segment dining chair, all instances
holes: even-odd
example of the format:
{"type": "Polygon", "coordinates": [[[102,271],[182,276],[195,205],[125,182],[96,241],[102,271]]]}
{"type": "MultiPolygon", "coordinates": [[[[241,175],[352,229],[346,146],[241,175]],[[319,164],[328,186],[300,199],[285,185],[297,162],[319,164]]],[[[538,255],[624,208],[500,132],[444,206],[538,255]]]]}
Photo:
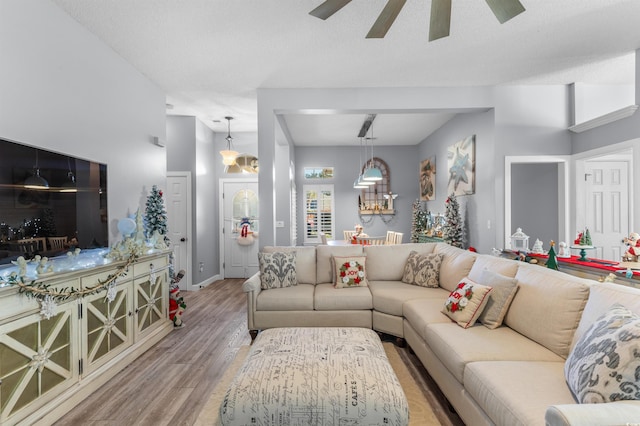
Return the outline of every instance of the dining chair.
{"type": "Polygon", "coordinates": [[[355,233],[355,231],[351,230],[344,230],[343,233],[345,241],[351,241],[352,238],[355,233]]]}
{"type": "Polygon", "coordinates": [[[61,237],[48,237],[48,242],[51,249],[52,250],[63,250],[65,247],[66,242],[67,244],[67,239],[66,235],[61,237]]]}
{"type": "Polygon", "coordinates": [[[324,232],[320,232],[319,234],[321,239],[321,243],[322,245],[326,245],[328,244],[326,234],[324,232]]]}
{"type": "Polygon", "coordinates": [[[396,232],[395,235],[395,239],[394,244],[402,244],[403,235],[404,234],[400,232],[396,232]]]}
{"type": "Polygon", "coordinates": [[[27,254],[31,254],[35,253],[39,251],[39,242],[35,239],[21,239],[16,241],[17,245],[16,247],[19,252],[27,254]]]}
{"type": "Polygon", "coordinates": [[[386,245],[390,245],[395,244],[396,232],[394,231],[387,231],[385,242],[386,245]]]}

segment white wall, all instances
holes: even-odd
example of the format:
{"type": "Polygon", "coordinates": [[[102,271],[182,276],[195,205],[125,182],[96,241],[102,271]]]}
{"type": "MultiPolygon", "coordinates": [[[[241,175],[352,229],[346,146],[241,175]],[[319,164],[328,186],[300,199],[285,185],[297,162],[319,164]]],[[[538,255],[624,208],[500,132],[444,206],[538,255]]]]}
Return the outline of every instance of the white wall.
{"type": "Polygon", "coordinates": [[[165,150],[151,143],[154,136],[165,138],[165,98],[163,92],[88,31],[48,0],[2,0],[0,20],[0,137],[19,142],[108,164],[110,242],[118,239],[116,224],[118,219],[143,207],[152,185],[165,186],[166,167],[165,150]]]}
{"type": "Polygon", "coordinates": [[[635,104],[635,89],[634,85],[596,85],[581,83],[573,83],[574,110],[574,116],[571,124],[579,124],[595,118],[631,105],[635,104]]]}

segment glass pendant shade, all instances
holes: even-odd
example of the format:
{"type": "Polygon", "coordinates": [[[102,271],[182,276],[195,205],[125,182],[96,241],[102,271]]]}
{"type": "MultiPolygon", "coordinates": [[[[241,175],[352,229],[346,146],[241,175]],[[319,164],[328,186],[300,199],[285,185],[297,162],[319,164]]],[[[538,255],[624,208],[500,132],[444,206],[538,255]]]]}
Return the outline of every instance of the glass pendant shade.
{"type": "Polygon", "coordinates": [[[375,182],[373,181],[368,181],[364,179],[364,174],[363,174],[358,177],[358,181],[360,185],[368,186],[375,185],[375,182]]]}
{"type": "Polygon", "coordinates": [[[34,172],[34,174],[27,178],[24,182],[24,187],[31,189],[49,189],[49,184],[44,178],[40,176],[40,171],[37,167],[34,172]]]}
{"type": "Polygon", "coordinates": [[[359,176],[354,182],[353,188],[356,189],[364,189],[368,187],[368,186],[361,183],[361,176],[359,176]]]}
{"type": "Polygon", "coordinates": [[[370,182],[374,182],[382,180],[382,175],[381,170],[376,167],[372,166],[368,168],[364,172],[363,176],[363,180],[366,181],[370,182]]]}
{"type": "Polygon", "coordinates": [[[228,150],[221,150],[220,153],[223,158],[223,164],[228,166],[232,166],[236,163],[236,159],[239,154],[238,152],[230,149],[226,149],[228,150]]]}

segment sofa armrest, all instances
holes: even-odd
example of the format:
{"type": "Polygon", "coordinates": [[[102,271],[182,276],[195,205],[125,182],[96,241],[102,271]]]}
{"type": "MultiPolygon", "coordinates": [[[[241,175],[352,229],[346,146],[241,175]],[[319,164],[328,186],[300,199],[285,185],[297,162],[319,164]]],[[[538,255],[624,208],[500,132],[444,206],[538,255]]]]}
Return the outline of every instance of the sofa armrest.
{"type": "Polygon", "coordinates": [[[640,426],[640,401],[620,401],[618,402],[591,404],[576,404],[554,405],[547,408],[545,416],[546,425],[552,426],[573,425],[588,426],[611,425],[640,426]]]}
{"type": "Polygon", "coordinates": [[[243,284],[242,288],[245,293],[256,291],[260,293],[261,287],[260,274],[261,273],[257,272],[246,280],[243,284]]]}
{"type": "Polygon", "coordinates": [[[247,295],[247,321],[249,330],[258,330],[255,324],[254,318],[254,314],[257,309],[257,300],[258,296],[261,291],[260,273],[258,272],[252,276],[245,281],[242,288],[247,295]]]}

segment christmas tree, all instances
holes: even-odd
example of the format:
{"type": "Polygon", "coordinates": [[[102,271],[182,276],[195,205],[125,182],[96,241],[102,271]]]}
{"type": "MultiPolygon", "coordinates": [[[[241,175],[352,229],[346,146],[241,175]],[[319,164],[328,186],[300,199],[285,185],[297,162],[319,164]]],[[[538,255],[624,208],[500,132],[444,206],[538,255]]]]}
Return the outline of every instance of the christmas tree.
{"type": "Polygon", "coordinates": [[[53,210],[49,208],[45,208],[42,212],[42,231],[44,236],[56,236],[57,232],[55,222],[54,214],[53,210]]]}
{"type": "Polygon", "coordinates": [[[169,244],[169,239],[167,236],[167,220],[166,211],[164,207],[164,202],[162,198],[163,194],[162,191],[158,190],[156,184],[152,188],[151,193],[148,197],[146,203],[145,217],[146,229],[146,234],[148,238],[152,236],[156,230],[157,232],[164,237],[166,243],[169,244]]]}
{"type": "Polygon", "coordinates": [[[558,270],[558,266],[557,259],[554,247],[554,241],[550,241],[550,248],[548,252],[548,259],[546,263],[547,268],[558,270]]]}
{"type": "Polygon", "coordinates": [[[443,231],[443,239],[448,244],[457,247],[462,248],[463,244],[463,232],[462,221],[459,209],[459,204],[453,192],[446,201],[446,207],[445,216],[446,222],[443,231]]]}
{"type": "Polygon", "coordinates": [[[411,242],[415,243],[419,242],[419,235],[426,230],[426,223],[427,219],[426,214],[421,208],[421,204],[419,200],[416,200],[413,204],[412,217],[411,242]]]}

